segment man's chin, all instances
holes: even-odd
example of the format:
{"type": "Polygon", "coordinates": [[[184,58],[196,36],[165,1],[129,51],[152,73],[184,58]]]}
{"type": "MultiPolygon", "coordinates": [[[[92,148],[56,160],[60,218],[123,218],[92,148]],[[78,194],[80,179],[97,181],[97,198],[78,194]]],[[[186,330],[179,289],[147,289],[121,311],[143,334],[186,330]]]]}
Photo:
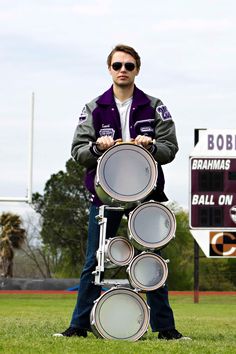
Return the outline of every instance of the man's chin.
{"type": "Polygon", "coordinates": [[[120,82],[116,82],[116,85],[120,87],[130,87],[134,84],[126,81],[118,81],[120,82]]]}

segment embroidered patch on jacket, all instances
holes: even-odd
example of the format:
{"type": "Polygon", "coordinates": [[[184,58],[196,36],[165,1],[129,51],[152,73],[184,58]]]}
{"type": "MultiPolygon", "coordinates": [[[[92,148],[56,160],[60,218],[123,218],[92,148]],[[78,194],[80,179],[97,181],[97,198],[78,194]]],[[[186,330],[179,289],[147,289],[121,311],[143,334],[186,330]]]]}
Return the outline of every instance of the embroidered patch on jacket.
{"type": "Polygon", "coordinates": [[[165,105],[160,105],[162,106],[158,106],[156,110],[160,115],[163,121],[172,119],[172,117],[170,113],[165,105]]]}
{"type": "Polygon", "coordinates": [[[103,128],[99,130],[100,137],[105,136],[109,136],[113,138],[114,138],[114,136],[115,132],[113,128],[103,128]]]}
{"type": "Polygon", "coordinates": [[[87,110],[86,112],[86,107],[84,107],[79,118],[79,120],[78,124],[80,125],[86,121],[88,117],[87,110]]]}
{"type": "Polygon", "coordinates": [[[144,134],[147,133],[153,132],[153,128],[149,126],[145,126],[147,127],[142,127],[140,128],[140,132],[144,134]]]}

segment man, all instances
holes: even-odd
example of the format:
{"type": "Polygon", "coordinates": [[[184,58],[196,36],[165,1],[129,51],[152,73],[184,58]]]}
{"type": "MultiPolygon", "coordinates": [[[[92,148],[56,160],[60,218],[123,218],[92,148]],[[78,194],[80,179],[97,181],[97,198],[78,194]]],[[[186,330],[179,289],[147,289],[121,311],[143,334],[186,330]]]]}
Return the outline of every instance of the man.
{"type": "MultiPolygon", "coordinates": [[[[84,268],[81,275],[79,292],[78,297],[69,328],[56,336],[79,336],[86,337],[90,327],[90,312],[96,299],[100,297],[101,287],[94,284],[94,277],[92,273],[97,266],[96,254],[99,244],[99,226],[96,218],[101,202],[96,194],[94,187],[94,178],[96,173],[97,159],[118,140],[128,142],[132,139],[136,144],[140,144],[150,152],[158,163],[158,184],[151,198],[161,202],[167,200],[164,191],[164,177],[161,165],[169,163],[174,159],[178,149],[174,123],[166,107],[160,100],[144,93],[135,86],[135,77],[139,74],[141,62],[138,53],[131,47],[124,45],[117,45],[111,52],[107,59],[108,69],[113,81],[112,87],[107,91],[86,105],[83,110],[76,129],[72,145],[72,155],[75,160],[87,169],[85,184],[92,196],[89,221],[87,252],[84,268]]],[[[150,324],[153,332],[159,332],[158,339],[185,339],[175,328],[173,313],[168,300],[168,290],[165,286],[156,290],[147,292],[147,301],[150,307],[150,324]]],[[[107,235],[114,238],[123,214],[122,211],[106,210],[107,221],[107,235]]]]}

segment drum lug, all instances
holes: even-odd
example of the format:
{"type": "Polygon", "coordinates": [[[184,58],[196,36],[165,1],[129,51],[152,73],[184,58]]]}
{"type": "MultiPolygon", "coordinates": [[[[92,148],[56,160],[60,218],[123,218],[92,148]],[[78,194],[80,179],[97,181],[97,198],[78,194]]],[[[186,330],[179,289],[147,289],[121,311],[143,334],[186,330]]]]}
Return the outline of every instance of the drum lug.
{"type": "Polygon", "coordinates": [[[137,293],[141,292],[142,290],[139,288],[133,288],[133,290],[137,293]]]}
{"type": "Polygon", "coordinates": [[[133,210],[129,212],[129,218],[131,218],[134,212],[134,210],[133,210]]]}
{"type": "Polygon", "coordinates": [[[167,259],[163,261],[167,264],[170,263],[170,259],[167,259]]]}

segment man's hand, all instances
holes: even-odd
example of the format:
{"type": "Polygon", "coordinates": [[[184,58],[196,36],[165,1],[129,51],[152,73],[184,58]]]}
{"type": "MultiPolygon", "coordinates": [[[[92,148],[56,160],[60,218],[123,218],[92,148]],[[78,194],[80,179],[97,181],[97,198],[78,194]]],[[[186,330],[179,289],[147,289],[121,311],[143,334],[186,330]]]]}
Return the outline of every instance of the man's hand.
{"type": "Polygon", "coordinates": [[[140,145],[141,145],[146,148],[149,148],[153,141],[151,137],[146,136],[142,135],[139,135],[135,138],[134,143],[140,145]]]}
{"type": "Polygon", "coordinates": [[[115,144],[115,143],[120,142],[123,140],[121,139],[114,140],[112,137],[108,136],[101,136],[103,137],[99,137],[96,142],[97,147],[100,151],[104,151],[106,150],[115,144]]]}

